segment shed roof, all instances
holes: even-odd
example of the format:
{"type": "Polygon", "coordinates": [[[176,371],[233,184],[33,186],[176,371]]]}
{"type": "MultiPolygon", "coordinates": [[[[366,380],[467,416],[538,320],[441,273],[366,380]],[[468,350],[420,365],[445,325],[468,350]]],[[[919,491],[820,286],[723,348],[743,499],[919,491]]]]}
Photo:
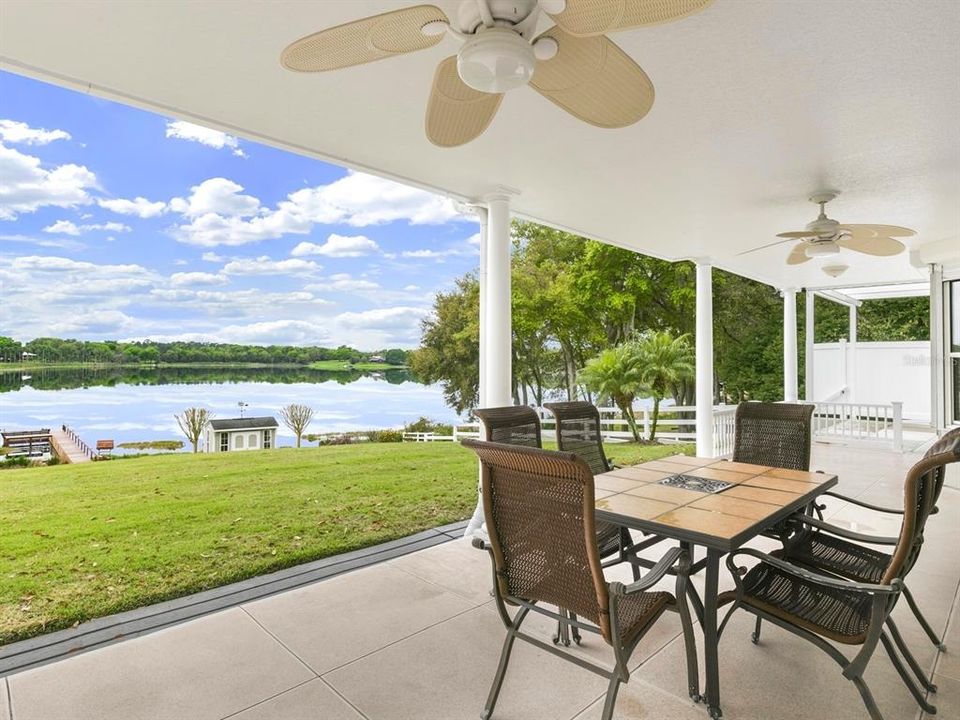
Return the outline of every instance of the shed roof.
{"type": "Polygon", "coordinates": [[[210,426],[215,430],[254,429],[278,427],[278,423],[274,417],[265,417],[237,418],[219,419],[214,419],[210,421],[210,426]]]}

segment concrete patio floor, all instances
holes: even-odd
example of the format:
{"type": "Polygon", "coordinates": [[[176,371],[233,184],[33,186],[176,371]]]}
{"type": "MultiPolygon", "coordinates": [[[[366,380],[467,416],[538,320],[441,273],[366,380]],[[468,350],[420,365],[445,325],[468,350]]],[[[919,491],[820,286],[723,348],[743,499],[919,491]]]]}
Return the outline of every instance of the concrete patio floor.
{"type": "MultiPolygon", "coordinates": [[[[487,555],[458,540],[34,669],[0,679],[0,720],[138,720],[142,719],[237,720],[453,720],[478,718],[495,668],[504,632],[489,597],[490,571],[487,555]]],[[[727,720],[864,719],[868,716],[853,685],[841,676],[838,666],[818,649],[767,623],[759,646],[750,643],[751,615],[737,613],[720,645],[722,705],[727,720]]],[[[901,630],[923,667],[933,673],[940,692],[931,696],[941,718],[960,718],[960,616],[956,605],[960,580],[960,492],[947,488],[927,528],[925,550],[907,582],[936,630],[947,634],[948,652],[937,653],[902,602],[894,612],[901,630]]],[[[605,680],[523,643],[518,642],[494,718],[506,720],[592,720],[600,717],[605,680]]],[[[705,720],[707,711],[687,698],[679,618],[668,613],[642,642],[632,659],[633,675],[618,697],[617,719],[705,720]]],[[[840,474],[840,491],[880,504],[899,504],[903,473],[918,456],[816,444],[813,467],[840,474]]],[[[866,676],[886,720],[920,718],[920,712],[880,648],[866,676]]],[[[898,521],[834,501],[828,508],[829,519],[862,532],[889,535],[897,531],[898,521]]],[[[574,651],[608,662],[609,649],[593,635],[574,651]]],[[[552,624],[536,617],[527,626],[546,637],[552,624]]],[[[757,541],[758,548],[773,549],[772,541],[757,541]]],[[[622,569],[613,569],[609,577],[624,579],[622,569]]]]}

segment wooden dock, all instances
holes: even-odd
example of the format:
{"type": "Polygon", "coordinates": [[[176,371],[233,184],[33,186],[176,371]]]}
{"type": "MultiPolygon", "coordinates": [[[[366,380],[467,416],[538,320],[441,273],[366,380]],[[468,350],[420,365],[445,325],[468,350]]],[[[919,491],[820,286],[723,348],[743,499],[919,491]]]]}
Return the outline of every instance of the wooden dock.
{"type": "Polygon", "coordinates": [[[66,430],[53,429],[50,433],[50,446],[61,462],[73,464],[89,462],[93,459],[94,454],[90,447],[71,430],[67,428],[66,430]]]}

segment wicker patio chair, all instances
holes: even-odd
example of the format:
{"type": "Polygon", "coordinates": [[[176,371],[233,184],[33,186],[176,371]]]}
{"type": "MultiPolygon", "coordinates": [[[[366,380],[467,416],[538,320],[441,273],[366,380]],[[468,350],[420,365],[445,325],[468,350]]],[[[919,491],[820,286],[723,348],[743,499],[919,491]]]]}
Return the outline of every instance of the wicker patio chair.
{"type": "MultiPolygon", "coordinates": [[[[864,535],[826,522],[820,519],[803,516],[792,519],[796,531],[785,541],[784,549],[772,553],[793,563],[802,565],[819,572],[825,572],[857,582],[866,583],[879,582],[891,560],[890,554],[860,544],[895,546],[899,538],[864,535]]],[[[920,610],[912,594],[904,583],[902,590],[905,600],[932,643],[942,652],[947,648],[920,610]]],[[[960,439],[960,428],[950,431],[933,444],[924,457],[928,458],[943,453],[960,439]]],[[[832,492],[824,494],[840,498],[847,502],[879,512],[903,515],[905,510],[877,506],[832,492]]],[[[937,503],[944,484],[944,473],[942,468],[934,472],[931,515],[938,512],[937,503]]],[[[758,618],[753,642],[759,641],[760,622],[758,618]]]]}
{"type": "Polygon", "coordinates": [[[685,598],[689,558],[681,548],[671,548],[648,574],[628,586],[605,581],[595,541],[594,476],[585,462],[574,454],[468,440],[462,444],[475,450],[482,464],[482,499],[490,539],[488,545],[478,538],[473,543],[491,553],[495,605],[507,631],[495,677],[481,716],[484,720],[491,718],[506,672],[513,644],[517,638],[599,674],[609,680],[602,720],[611,719],[620,684],[629,681],[628,660],[639,642],[665,610],[679,611],[686,644],[688,677],[697,677],[697,662],[690,614],[685,598]],[[522,632],[520,627],[530,612],[540,613],[597,634],[612,648],[614,664],[612,669],[596,665],[522,632]],[[682,603],[668,592],[648,591],[678,563],[676,592],[682,603]],[[569,608],[587,622],[573,621],[541,607],[540,603],[569,608]],[[507,604],[518,608],[512,619],[507,611],[507,604]]]}
{"type": "Polygon", "coordinates": [[[733,461],[773,467],[808,471],[810,464],[811,442],[811,422],[814,405],[810,404],[743,402],[736,409],[733,461]]]}
{"type": "Polygon", "coordinates": [[[843,675],[855,684],[872,719],[882,720],[882,716],[862,675],[878,643],[882,644],[902,680],[925,713],[936,714],[936,708],[927,702],[924,691],[936,691],[908,649],[891,617],[891,613],[903,590],[904,580],[916,562],[922,545],[925,524],[932,511],[946,465],[960,461],[960,434],[945,438],[908,471],[905,482],[903,522],[893,550],[880,569],[879,577],[873,582],[856,581],[816,571],[782,558],[751,549],[735,550],[726,560],[737,586],[737,591],[720,596],[722,601],[735,601],[720,627],[720,634],[733,612],[740,607],[811,642],[828,654],[843,668],[843,675]],[[828,641],[861,648],[850,660],[828,641]],[[736,563],[743,556],[761,561],[744,574],[736,563]],[[898,651],[910,669],[905,668],[898,651]],[[921,687],[911,677],[911,671],[921,687]]]}
{"type": "MultiPolygon", "coordinates": [[[[541,424],[537,412],[528,406],[506,406],[491,408],[478,409],[474,412],[483,422],[484,440],[512,445],[542,448],[541,424]]],[[[601,559],[606,559],[615,554],[617,556],[606,562],[605,567],[629,559],[621,553],[621,547],[628,547],[631,543],[628,531],[610,523],[597,523],[597,540],[601,559]]],[[[571,641],[571,634],[563,623],[560,623],[553,642],[569,645],[571,641]]],[[[573,625],[572,640],[579,644],[581,637],[577,628],[573,625]]],[[[560,614],[567,612],[561,609],[560,614]]]]}

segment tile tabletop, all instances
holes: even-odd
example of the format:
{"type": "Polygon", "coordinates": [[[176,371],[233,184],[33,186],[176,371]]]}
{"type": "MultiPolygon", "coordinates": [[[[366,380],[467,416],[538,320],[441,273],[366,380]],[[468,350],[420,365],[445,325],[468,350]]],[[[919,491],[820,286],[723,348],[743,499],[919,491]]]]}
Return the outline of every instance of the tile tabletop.
{"type": "Polygon", "coordinates": [[[678,455],[604,473],[595,477],[597,511],[600,518],[669,536],[691,539],[728,550],[788,514],[797,510],[837,483],[836,475],[780,469],[732,461],[678,455]],[[704,492],[661,484],[665,480],[676,475],[729,483],[730,487],[714,493],[704,492]]]}

